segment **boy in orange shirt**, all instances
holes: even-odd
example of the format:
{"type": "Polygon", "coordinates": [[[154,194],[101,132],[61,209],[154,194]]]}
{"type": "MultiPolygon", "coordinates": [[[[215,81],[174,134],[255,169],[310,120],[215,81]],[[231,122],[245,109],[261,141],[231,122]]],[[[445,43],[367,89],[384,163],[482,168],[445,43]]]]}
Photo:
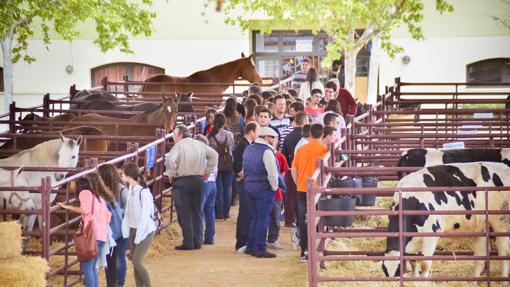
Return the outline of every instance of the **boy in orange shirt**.
{"type": "Polygon", "coordinates": [[[311,127],[311,134],[312,138],[309,143],[302,146],[297,152],[293,160],[291,172],[297,187],[296,210],[297,223],[300,235],[301,257],[301,261],[305,261],[309,258],[305,253],[307,246],[307,229],[306,222],[307,200],[307,178],[312,177],[317,167],[316,160],[325,156],[327,152],[327,146],[322,143],[321,141],[323,134],[323,126],[320,124],[313,124],[311,127]]]}

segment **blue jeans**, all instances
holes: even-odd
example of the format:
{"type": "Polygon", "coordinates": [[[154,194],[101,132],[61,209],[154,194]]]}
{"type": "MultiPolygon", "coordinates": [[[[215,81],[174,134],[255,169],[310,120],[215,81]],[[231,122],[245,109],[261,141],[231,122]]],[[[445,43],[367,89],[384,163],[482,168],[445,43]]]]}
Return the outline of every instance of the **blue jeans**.
{"type": "Polygon", "coordinates": [[[252,213],[252,218],[251,220],[249,237],[247,246],[246,250],[258,252],[266,250],[266,238],[269,224],[270,220],[271,211],[274,203],[275,193],[269,190],[265,191],[256,191],[248,193],[248,197],[250,201],[250,205],[252,213]]]}
{"type": "Polygon", "coordinates": [[[232,194],[232,188],[233,178],[234,174],[232,169],[227,171],[218,171],[218,174],[216,180],[217,193],[216,196],[216,214],[217,218],[230,218],[230,213],[232,194]]]}
{"type": "Polygon", "coordinates": [[[117,249],[117,285],[123,286],[125,284],[125,280],[127,268],[126,257],[126,251],[128,247],[128,238],[121,238],[116,241],[118,246],[114,247],[117,249]]]}
{"type": "Polygon", "coordinates": [[[237,219],[236,230],[236,243],[235,248],[236,250],[242,247],[247,245],[250,230],[251,218],[251,212],[250,201],[244,186],[244,181],[240,181],[235,183],[236,187],[239,197],[239,211],[237,219]]]}
{"type": "Polygon", "coordinates": [[[214,241],[215,229],[215,207],[216,187],[216,183],[211,181],[203,183],[201,203],[201,212],[203,219],[205,222],[205,230],[203,239],[207,242],[211,243],[214,241]]]}
{"type": "Polygon", "coordinates": [[[96,267],[97,260],[98,260],[100,256],[100,252],[105,242],[101,241],[98,240],[97,243],[99,252],[98,253],[94,258],[90,260],[85,262],[81,262],[80,266],[83,273],[84,274],[85,282],[86,287],[98,287],[98,273],[96,267]]]}
{"type": "Polygon", "coordinates": [[[280,230],[280,217],[281,213],[282,201],[274,201],[273,206],[271,212],[271,216],[268,234],[267,241],[270,243],[274,243],[278,241],[280,230]]]}

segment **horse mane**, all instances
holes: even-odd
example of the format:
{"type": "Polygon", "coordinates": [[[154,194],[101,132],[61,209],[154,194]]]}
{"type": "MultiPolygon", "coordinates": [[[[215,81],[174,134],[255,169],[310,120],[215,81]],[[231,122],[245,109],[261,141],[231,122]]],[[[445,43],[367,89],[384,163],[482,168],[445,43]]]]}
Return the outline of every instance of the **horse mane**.
{"type": "Polygon", "coordinates": [[[42,166],[52,166],[49,164],[55,165],[58,161],[58,152],[61,146],[62,139],[58,138],[44,142],[33,147],[22,151],[9,157],[4,159],[0,159],[0,165],[4,164],[19,164],[18,160],[24,158],[22,157],[27,157],[29,162],[26,163],[34,163],[36,162],[41,163],[42,166]]]}
{"type": "Polygon", "coordinates": [[[225,66],[230,66],[228,65],[236,64],[240,62],[245,60],[249,60],[249,57],[244,57],[242,58],[241,58],[220,64],[212,67],[208,69],[198,71],[188,76],[188,77],[193,78],[191,77],[196,77],[203,73],[207,72],[211,72],[219,70],[224,70],[225,68],[225,66]]]}
{"type": "Polygon", "coordinates": [[[52,164],[56,164],[58,161],[58,153],[63,144],[67,144],[69,141],[64,142],[59,138],[41,143],[30,149],[21,152],[18,154],[29,153],[32,160],[33,159],[37,159],[37,162],[52,164]]]}

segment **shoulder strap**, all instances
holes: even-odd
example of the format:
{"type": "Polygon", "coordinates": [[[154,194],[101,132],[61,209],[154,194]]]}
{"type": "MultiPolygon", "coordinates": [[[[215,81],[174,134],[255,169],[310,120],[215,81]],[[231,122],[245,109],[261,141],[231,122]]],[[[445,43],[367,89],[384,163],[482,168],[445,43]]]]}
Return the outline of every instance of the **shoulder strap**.
{"type": "Polygon", "coordinates": [[[92,195],[92,204],[91,217],[93,216],[94,212],[94,207],[95,199],[94,201],[95,195],[92,191],[90,191],[92,195]]]}

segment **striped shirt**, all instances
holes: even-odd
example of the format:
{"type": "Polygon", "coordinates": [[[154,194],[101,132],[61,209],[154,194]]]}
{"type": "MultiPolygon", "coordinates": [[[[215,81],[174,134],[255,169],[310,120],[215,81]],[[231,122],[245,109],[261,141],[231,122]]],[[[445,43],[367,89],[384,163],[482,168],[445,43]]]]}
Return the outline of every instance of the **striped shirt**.
{"type": "Polygon", "coordinates": [[[302,86],[300,85],[306,81],[306,73],[301,72],[303,71],[297,71],[299,72],[295,72],[292,77],[291,85],[293,89],[297,90],[302,86]]]}
{"type": "Polygon", "coordinates": [[[279,144],[281,147],[285,138],[285,137],[293,130],[288,128],[293,126],[291,124],[292,121],[290,116],[285,114],[284,114],[282,118],[278,119],[277,117],[273,117],[270,122],[270,126],[271,126],[277,129],[280,136],[279,139],[279,144]]]}

